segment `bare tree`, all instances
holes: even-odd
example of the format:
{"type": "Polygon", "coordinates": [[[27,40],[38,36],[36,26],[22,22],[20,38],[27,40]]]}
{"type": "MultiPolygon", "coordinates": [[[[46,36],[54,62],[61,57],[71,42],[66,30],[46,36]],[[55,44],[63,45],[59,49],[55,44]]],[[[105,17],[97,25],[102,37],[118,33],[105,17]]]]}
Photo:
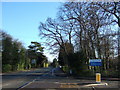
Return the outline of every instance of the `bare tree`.
{"type": "MultiPolygon", "coordinates": [[[[60,9],[60,18],[65,22],[71,24],[70,22],[72,21],[73,22],[71,26],[73,27],[73,33],[76,38],[76,40],[74,39],[79,45],[80,50],[83,50],[89,58],[96,58],[106,59],[105,62],[105,66],[109,66],[106,63],[107,59],[109,65],[109,59],[108,59],[111,55],[111,51],[113,47],[113,44],[109,44],[112,42],[113,38],[115,38],[117,34],[115,33],[117,32],[112,29],[111,29],[115,24],[116,20],[112,14],[107,12],[104,12],[103,8],[100,8],[99,3],[90,3],[72,2],[66,2],[60,9]],[[112,47],[108,49],[104,49],[105,46],[112,47]],[[105,38],[103,37],[107,37],[107,40],[104,40],[100,38],[105,38]],[[95,52],[97,52],[98,56],[98,58],[97,56],[95,52]],[[102,53],[103,51],[105,52],[104,54],[102,53]],[[103,46],[102,42],[103,44],[104,42],[104,47],[103,46]],[[113,37],[110,39],[108,38],[113,37]],[[103,58],[104,57],[106,58],[103,58]]],[[[105,7],[104,5],[101,6],[105,7]]]]}
{"type": "Polygon", "coordinates": [[[105,69],[109,69],[110,67],[110,59],[112,59],[115,57],[116,47],[117,43],[118,45],[119,39],[118,42],[116,37],[117,37],[119,33],[117,33],[116,28],[116,24],[119,26],[119,3],[115,2],[117,3],[112,2],[110,3],[105,3],[91,2],[93,3],[87,2],[67,2],[63,4],[59,10],[58,17],[55,21],[55,18],[54,20],[50,18],[47,19],[46,23],[41,23],[39,28],[40,30],[40,36],[46,38],[47,42],[50,46],[58,49],[58,51],[62,48],[66,54],[67,56],[68,54],[68,52],[65,44],[66,42],[71,44],[75,46],[73,47],[79,48],[79,49],[75,51],[82,51],[86,54],[88,59],[93,58],[99,58],[103,59],[104,65],[103,63],[103,68],[105,69]]]}
{"type": "MultiPolygon", "coordinates": [[[[56,21],[57,20],[53,20],[50,18],[48,18],[46,22],[47,23],[40,23],[40,28],[39,26],[40,34],[41,37],[46,39],[48,41],[44,42],[48,45],[49,45],[50,48],[54,48],[55,49],[56,47],[56,51],[57,49],[59,53],[59,49],[63,48],[61,49],[65,52],[66,58],[68,54],[68,51],[66,47],[67,47],[65,43],[68,42],[71,44],[72,44],[72,30],[69,30],[69,25],[65,23],[61,23],[56,21]]],[[[67,61],[66,61],[67,63],[69,62],[67,61]]]]}

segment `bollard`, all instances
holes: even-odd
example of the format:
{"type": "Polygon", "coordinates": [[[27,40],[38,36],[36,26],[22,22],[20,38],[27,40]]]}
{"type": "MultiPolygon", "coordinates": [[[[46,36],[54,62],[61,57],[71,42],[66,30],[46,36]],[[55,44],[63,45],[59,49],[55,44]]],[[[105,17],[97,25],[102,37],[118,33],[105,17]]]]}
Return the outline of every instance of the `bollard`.
{"type": "Polygon", "coordinates": [[[101,83],[101,74],[100,73],[96,73],[96,83],[101,83]]]}

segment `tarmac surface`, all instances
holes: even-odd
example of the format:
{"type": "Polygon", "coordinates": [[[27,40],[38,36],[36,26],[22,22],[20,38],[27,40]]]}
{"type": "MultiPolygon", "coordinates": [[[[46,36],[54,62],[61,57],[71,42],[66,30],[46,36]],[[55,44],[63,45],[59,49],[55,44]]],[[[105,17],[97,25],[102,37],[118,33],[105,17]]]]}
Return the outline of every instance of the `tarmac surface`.
{"type": "Polygon", "coordinates": [[[104,80],[100,83],[96,83],[94,78],[94,81],[93,79],[89,80],[91,79],[86,80],[88,79],[76,79],[72,77],[68,77],[60,68],[56,68],[55,70],[54,68],[54,74],[51,72],[49,72],[45,74],[40,77],[37,78],[31,82],[24,86],[19,89],[22,90],[26,88],[39,88],[37,89],[41,88],[44,89],[42,88],[47,89],[69,89],[73,88],[71,89],[82,89],[95,90],[102,88],[103,90],[103,88],[108,89],[112,89],[116,90],[115,89],[117,90],[119,88],[119,84],[117,83],[120,81],[114,81],[114,78],[113,81],[109,81],[108,79],[108,81],[104,80]]]}
{"type": "Polygon", "coordinates": [[[119,90],[119,86],[120,80],[117,78],[104,78],[101,83],[97,83],[95,82],[95,78],[89,78],[81,77],[76,78],[68,76],[58,67],[59,68],[44,68],[31,71],[25,72],[21,72],[9,74],[4,74],[3,77],[3,82],[2,87],[3,85],[3,90],[10,88],[12,88],[12,90],[23,90],[27,89],[27,90],[31,89],[31,90],[35,89],[36,90],[36,89],[41,90],[41,89],[48,90],[54,90],[58,89],[62,90],[66,89],[71,90],[71,89],[78,90],[102,90],[100,89],[104,90],[102,89],[113,90],[119,90]]]}

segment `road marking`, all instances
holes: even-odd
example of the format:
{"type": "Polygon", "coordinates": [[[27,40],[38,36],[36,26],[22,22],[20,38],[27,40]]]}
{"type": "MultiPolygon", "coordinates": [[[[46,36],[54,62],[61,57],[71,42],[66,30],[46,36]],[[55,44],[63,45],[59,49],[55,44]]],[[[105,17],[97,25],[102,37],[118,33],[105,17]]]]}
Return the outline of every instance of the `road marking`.
{"type": "Polygon", "coordinates": [[[8,84],[3,84],[2,87],[10,85],[10,83],[6,83],[8,84]]]}
{"type": "Polygon", "coordinates": [[[77,83],[61,83],[60,88],[79,88],[79,84],[78,86],[77,83]]]}
{"type": "Polygon", "coordinates": [[[100,85],[98,86],[102,85],[106,85],[107,87],[108,83],[102,83],[98,84],[93,84],[83,85],[88,87],[93,86],[97,86],[100,85]]]}
{"type": "Polygon", "coordinates": [[[77,85],[79,83],[60,83],[62,84],[71,85],[69,84],[73,85],[71,84],[77,85]]]}
{"type": "MultiPolygon", "coordinates": [[[[19,90],[26,87],[27,86],[34,82],[39,78],[37,77],[38,78],[34,79],[33,80],[28,82],[17,88],[17,90],[19,90]]],[[[38,73],[27,73],[26,76],[29,75],[33,74],[37,74],[38,75],[38,73]]],[[[43,74],[44,73],[39,73],[39,74],[43,74]]]]}
{"type": "Polygon", "coordinates": [[[37,79],[33,79],[35,80],[28,82],[24,84],[18,88],[16,89],[19,90],[29,85],[35,81],[37,79]]]}
{"type": "Polygon", "coordinates": [[[58,82],[53,82],[56,83],[60,83],[58,82]]]}

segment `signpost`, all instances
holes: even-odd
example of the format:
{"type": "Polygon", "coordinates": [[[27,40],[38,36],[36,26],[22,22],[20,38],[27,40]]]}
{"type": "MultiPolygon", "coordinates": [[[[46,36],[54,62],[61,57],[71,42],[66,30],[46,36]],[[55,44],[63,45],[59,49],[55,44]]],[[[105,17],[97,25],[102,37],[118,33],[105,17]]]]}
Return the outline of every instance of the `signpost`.
{"type": "MultiPolygon", "coordinates": [[[[102,60],[100,59],[90,59],[89,62],[90,66],[102,66],[102,60]]],[[[96,73],[96,83],[100,83],[101,81],[101,74],[100,73],[96,73]]]]}
{"type": "Polygon", "coordinates": [[[100,59],[91,59],[89,60],[90,66],[102,66],[102,60],[100,59]]]}

